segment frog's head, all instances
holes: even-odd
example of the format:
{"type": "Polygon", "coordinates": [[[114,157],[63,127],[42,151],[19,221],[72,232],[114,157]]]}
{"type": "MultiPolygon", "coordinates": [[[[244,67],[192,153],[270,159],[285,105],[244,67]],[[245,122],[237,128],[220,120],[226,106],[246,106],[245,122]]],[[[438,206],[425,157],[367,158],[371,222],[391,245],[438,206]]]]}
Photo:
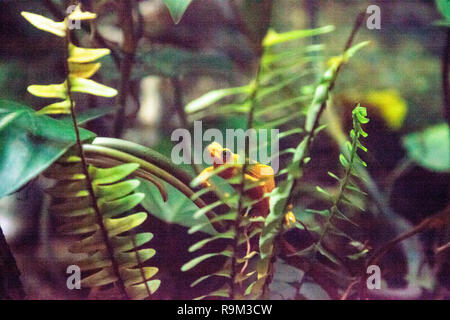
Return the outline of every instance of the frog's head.
{"type": "Polygon", "coordinates": [[[214,165],[216,166],[224,164],[230,164],[237,163],[238,155],[237,155],[232,152],[227,148],[223,148],[218,142],[214,142],[210,144],[209,144],[207,148],[207,151],[212,160],[214,165]]]}

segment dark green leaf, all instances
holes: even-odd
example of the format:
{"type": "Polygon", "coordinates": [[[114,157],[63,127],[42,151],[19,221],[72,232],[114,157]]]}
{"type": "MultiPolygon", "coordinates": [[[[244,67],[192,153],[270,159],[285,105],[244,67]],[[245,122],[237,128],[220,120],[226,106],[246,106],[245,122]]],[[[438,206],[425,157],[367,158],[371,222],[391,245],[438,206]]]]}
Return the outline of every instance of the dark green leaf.
{"type": "Polygon", "coordinates": [[[200,230],[207,233],[212,234],[216,233],[205,215],[197,219],[194,219],[193,215],[199,208],[188,198],[179,191],[170,185],[165,183],[165,187],[168,193],[168,200],[164,202],[159,193],[158,189],[152,184],[147,181],[141,180],[141,185],[139,186],[138,191],[146,194],[146,198],[142,201],[141,205],[151,214],[166,222],[178,224],[187,227],[193,227],[199,225],[203,226],[200,230]]]}
{"type": "MultiPolygon", "coordinates": [[[[45,115],[37,115],[33,109],[15,102],[0,99],[0,197],[13,192],[35,177],[49,166],[75,144],[75,134],[72,125],[65,122],[53,119],[45,115]]],[[[82,140],[90,139],[95,137],[94,133],[81,129],[80,132],[82,140]]]]}
{"type": "Polygon", "coordinates": [[[187,8],[191,2],[193,0],[163,0],[169,10],[170,13],[175,24],[178,24],[180,21],[187,8]]]}
{"type": "Polygon", "coordinates": [[[407,155],[421,166],[434,171],[445,172],[450,171],[450,132],[447,124],[443,123],[435,126],[430,127],[422,132],[411,133],[403,138],[403,144],[409,154],[407,155]]]}

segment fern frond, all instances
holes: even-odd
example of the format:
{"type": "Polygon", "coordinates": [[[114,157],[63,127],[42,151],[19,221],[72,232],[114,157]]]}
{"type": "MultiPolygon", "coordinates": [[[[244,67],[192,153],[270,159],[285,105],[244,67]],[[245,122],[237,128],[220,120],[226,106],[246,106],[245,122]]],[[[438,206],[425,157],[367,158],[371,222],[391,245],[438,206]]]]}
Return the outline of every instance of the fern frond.
{"type": "MultiPolygon", "coordinates": [[[[271,280],[272,266],[271,260],[275,253],[275,246],[277,237],[283,231],[282,224],[287,208],[291,202],[291,198],[296,187],[303,174],[303,168],[310,161],[309,154],[312,142],[319,131],[323,129],[319,124],[320,117],[326,105],[330,92],[333,87],[340,69],[355,52],[367,44],[367,41],[347,49],[340,57],[333,59],[330,67],[323,75],[315,90],[314,95],[306,114],[306,118],[304,128],[305,136],[295,149],[289,151],[292,155],[291,163],[284,169],[280,171],[280,174],[287,174],[286,179],[279,184],[270,194],[270,212],[265,223],[260,240],[260,248],[261,258],[258,264],[258,277],[260,280],[255,285],[253,291],[261,295],[265,293],[267,287],[271,280]]],[[[311,247],[308,252],[310,253],[313,248],[311,247]]],[[[330,196],[325,192],[326,197],[330,196]]]]}
{"type": "MultiPolygon", "coordinates": [[[[23,12],[25,19],[38,28],[64,38],[66,46],[67,58],[65,62],[66,70],[66,77],[63,83],[48,85],[30,85],[27,91],[36,96],[46,98],[59,98],[63,100],[52,104],[36,112],[43,114],[70,114],[77,139],[77,150],[62,157],[47,173],[48,177],[56,178],[55,186],[46,191],[53,197],[54,202],[51,208],[61,220],[59,230],[62,234],[83,236],[82,240],[71,247],[72,252],[83,253],[87,256],[77,263],[82,271],[92,272],[89,276],[83,278],[80,285],[88,287],[98,287],[110,284],[116,285],[124,298],[143,299],[151,296],[160,285],[160,280],[151,280],[157,272],[157,268],[145,266],[146,261],[156,254],[154,249],[138,249],[154,236],[149,233],[135,233],[135,229],[146,220],[147,215],[144,211],[128,215],[144,198],[144,194],[134,193],[139,184],[139,180],[126,178],[139,169],[139,164],[129,163],[101,168],[89,164],[88,161],[95,161],[99,164],[111,164],[111,159],[90,159],[85,154],[79,132],[72,92],[78,92],[111,98],[117,94],[116,90],[88,79],[98,71],[100,64],[95,62],[99,58],[110,53],[108,49],[79,48],[70,42],[69,20],[91,20],[96,18],[96,14],[82,11],[79,4],[74,11],[61,22],[55,22],[50,19],[31,13],[23,12]]],[[[163,190],[160,185],[152,175],[146,176],[163,190]]]]}
{"type": "MultiPolygon", "coordinates": [[[[240,183],[239,176],[225,179],[214,176],[225,169],[220,167],[207,178],[210,186],[197,192],[193,197],[204,193],[205,189],[216,194],[220,198],[211,207],[198,210],[192,217],[198,218],[208,210],[221,206],[228,206],[228,212],[209,221],[211,224],[221,220],[226,227],[223,231],[217,233],[194,244],[189,248],[189,252],[195,252],[211,242],[220,241],[225,245],[223,251],[207,253],[193,259],[182,266],[182,271],[188,271],[204,261],[220,257],[225,257],[226,261],[219,270],[215,271],[210,274],[204,275],[192,283],[192,287],[197,285],[204,281],[213,277],[222,278],[226,284],[218,291],[214,291],[197,298],[202,299],[209,297],[235,298],[239,296],[244,297],[248,288],[256,279],[255,262],[259,255],[257,245],[264,217],[251,216],[250,208],[263,199],[252,199],[245,196],[242,200],[239,212],[239,193],[236,186],[240,183]]],[[[201,229],[201,224],[190,228],[189,233],[194,233],[201,229]]],[[[247,191],[256,186],[250,182],[243,188],[247,191]]]]}
{"type": "MultiPolygon", "coordinates": [[[[321,188],[317,189],[327,194],[332,203],[331,207],[327,211],[327,219],[323,229],[318,240],[315,244],[315,249],[330,260],[337,264],[337,262],[333,255],[326,251],[322,245],[322,243],[330,230],[337,235],[352,239],[346,233],[339,230],[333,224],[333,219],[337,219],[345,221],[357,226],[343,211],[342,205],[353,206],[362,211],[358,204],[350,200],[350,195],[356,193],[360,195],[366,194],[358,188],[351,178],[353,176],[359,177],[355,172],[355,166],[367,166],[365,162],[358,156],[358,149],[367,152],[367,148],[363,146],[360,140],[361,137],[366,137],[367,133],[363,130],[362,125],[369,122],[366,109],[358,105],[352,112],[353,124],[353,128],[350,132],[350,141],[346,143],[346,152],[340,154],[339,159],[341,164],[345,171],[342,179],[333,173],[329,173],[334,179],[338,180],[339,187],[336,195],[332,196],[328,194],[328,192],[321,188]]],[[[353,255],[354,259],[357,256],[353,255]]]]}
{"type": "MultiPolygon", "coordinates": [[[[257,103],[254,107],[255,123],[264,123],[264,128],[280,126],[299,118],[309,102],[312,98],[311,93],[300,88],[305,88],[313,73],[312,63],[322,58],[318,55],[324,47],[320,45],[310,45],[299,51],[297,45],[292,48],[287,48],[288,44],[298,44],[296,40],[315,35],[332,32],[335,27],[327,26],[310,30],[297,30],[284,33],[280,33],[270,30],[263,41],[264,50],[261,60],[259,87],[255,97],[257,103]],[[299,116],[293,118],[293,113],[299,116]]],[[[252,83],[244,86],[216,90],[209,92],[188,104],[185,109],[191,120],[197,120],[206,117],[231,114],[244,115],[248,114],[251,106],[248,97],[251,91],[252,83]],[[220,103],[225,99],[234,99],[231,103],[226,104],[220,103]]]]}
{"type": "Polygon", "coordinates": [[[55,214],[60,222],[59,232],[66,235],[78,235],[84,238],[70,247],[70,251],[74,253],[83,253],[88,256],[77,263],[82,271],[99,270],[81,280],[81,285],[87,287],[98,287],[113,283],[125,289],[129,299],[141,299],[146,298],[153,294],[160,285],[160,281],[152,279],[159,269],[152,267],[144,266],[145,262],[155,254],[155,250],[137,248],[148,243],[154,236],[150,233],[135,233],[134,229],[140,226],[147,219],[147,214],[143,212],[127,214],[132,210],[143,200],[144,194],[134,192],[140,183],[138,179],[127,179],[129,175],[134,173],[140,165],[130,163],[108,168],[89,167],[89,172],[97,203],[101,216],[97,216],[89,195],[86,178],[82,169],[81,158],[68,154],[56,162],[44,175],[50,178],[57,179],[55,185],[46,191],[54,198],[49,210],[55,214]]]}
{"type": "Polygon", "coordinates": [[[66,63],[67,75],[66,79],[63,83],[46,85],[30,85],[27,89],[29,93],[38,97],[49,98],[58,98],[63,100],[51,104],[37,111],[40,114],[71,114],[71,110],[74,106],[74,102],[71,96],[71,92],[79,92],[106,97],[112,97],[117,95],[117,90],[101,84],[89,79],[99,70],[101,64],[95,61],[104,56],[110,53],[109,49],[85,48],[77,47],[70,42],[70,33],[68,27],[68,20],[92,20],[96,18],[96,14],[89,12],[82,11],[79,4],[76,8],[64,21],[56,22],[48,18],[29,12],[21,12],[22,16],[34,26],[44,31],[52,33],[60,37],[65,38],[67,46],[67,59],[66,63]]]}

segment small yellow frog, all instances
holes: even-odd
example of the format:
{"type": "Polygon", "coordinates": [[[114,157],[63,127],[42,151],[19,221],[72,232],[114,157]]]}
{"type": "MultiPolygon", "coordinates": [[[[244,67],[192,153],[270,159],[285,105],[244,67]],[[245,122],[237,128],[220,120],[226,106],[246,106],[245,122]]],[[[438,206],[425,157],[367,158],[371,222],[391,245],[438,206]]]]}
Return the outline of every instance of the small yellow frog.
{"type": "MultiPolygon", "coordinates": [[[[264,195],[272,191],[275,187],[274,171],[270,166],[261,164],[255,161],[251,161],[246,167],[245,179],[253,183],[260,182],[257,186],[246,191],[244,194],[253,200],[262,199],[251,206],[250,215],[266,217],[270,211],[269,203],[270,199],[268,196],[264,197],[264,195]]],[[[205,176],[204,183],[205,187],[209,185],[207,178],[213,170],[224,164],[231,165],[230,167],[218,173],[217,175],[225,179],[229,179],[236,176],[238,174],[242,174],[243,163],[239,163],[239,155],[235,154],[228,149],[222,147],[218,142],[214,142],[207,146],[207,151],[213,162],[213,165],[203,170],[200,174],[205,176]]],[[[292,211],[292,205],[289,205],[289,210],[285,215],[285,224],[288,228],[297,221],[292,211]]]]}

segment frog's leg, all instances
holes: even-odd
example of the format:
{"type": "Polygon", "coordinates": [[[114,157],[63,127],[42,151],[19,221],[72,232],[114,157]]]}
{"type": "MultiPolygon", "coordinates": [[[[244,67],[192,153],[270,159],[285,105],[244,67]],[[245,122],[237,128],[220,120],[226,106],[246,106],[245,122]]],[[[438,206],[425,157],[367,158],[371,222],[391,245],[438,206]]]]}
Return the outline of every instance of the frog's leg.
{"type": "Polygon", "coordinates": [[[202,180],[202,185],[205,187],[209,187],[212,185],[208,182],[208,178],[212,177],[211,176],[211,172],[215,169],[213,168],[215,167],[211,166],[205,169],[201,172],[200,173],[198,177],[200,177],[202,180]]]}
{"type": "Polygon", "coordinates": [[[292,209],[293,208],[292,204],[289,204],[287,208],[287,212],[288,211],[285,215],[285,225],[288,229],[293,225],[295,225],[296,221],[295,215],[293,214],[292,209]]]}

